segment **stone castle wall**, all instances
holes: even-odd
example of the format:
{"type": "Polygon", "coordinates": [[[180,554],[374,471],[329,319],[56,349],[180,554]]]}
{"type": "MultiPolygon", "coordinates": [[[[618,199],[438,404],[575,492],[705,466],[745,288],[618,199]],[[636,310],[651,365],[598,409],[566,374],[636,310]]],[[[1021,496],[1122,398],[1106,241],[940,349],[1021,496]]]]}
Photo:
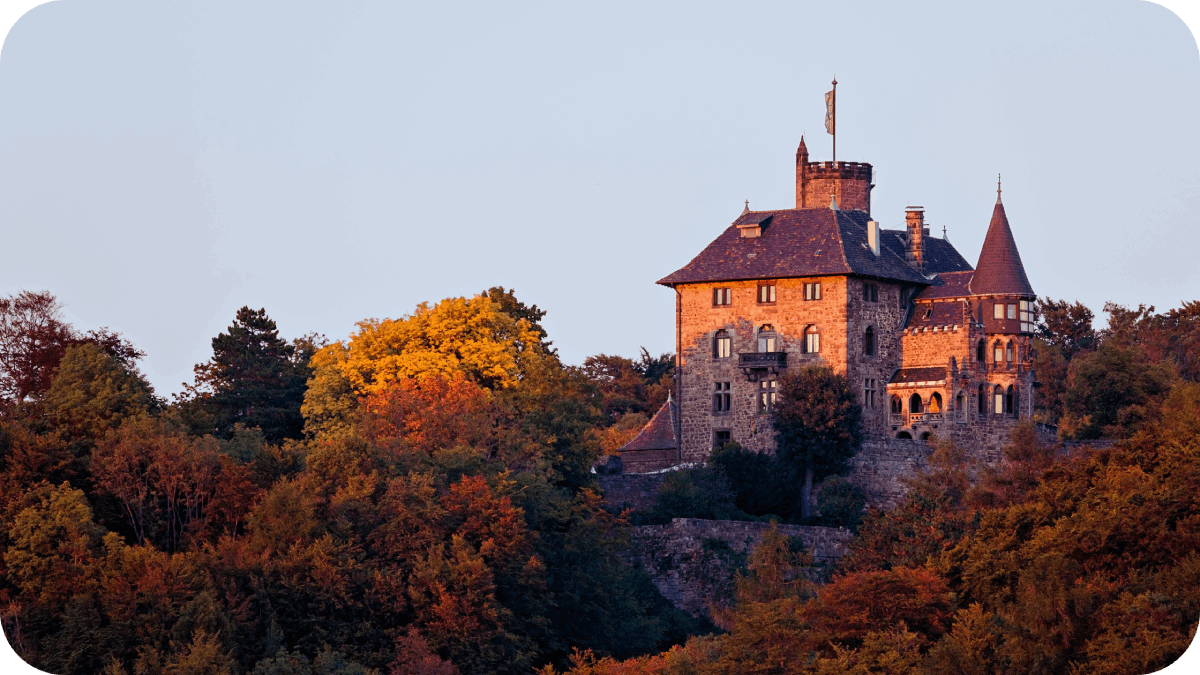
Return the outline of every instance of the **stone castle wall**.
{"type": "MultiPolygon", "coordinates": [[[[732,601],[735,572],[743,568],[750,553],[761,542],[763,534],[771,528],[771,524],[734,521],[714,521],[694,519],[674,519],[670,524],[634,527],[631,557],[645,568],[660,593],[678,608],[695,616],[707,616],[710,603],[725,607],[732,601]]],[[[844,554],[853,534],[845,529],[788,525],[775,525],[782,535],[800,538],[813,555],[816,574],[832,565],[844,554]]]]}

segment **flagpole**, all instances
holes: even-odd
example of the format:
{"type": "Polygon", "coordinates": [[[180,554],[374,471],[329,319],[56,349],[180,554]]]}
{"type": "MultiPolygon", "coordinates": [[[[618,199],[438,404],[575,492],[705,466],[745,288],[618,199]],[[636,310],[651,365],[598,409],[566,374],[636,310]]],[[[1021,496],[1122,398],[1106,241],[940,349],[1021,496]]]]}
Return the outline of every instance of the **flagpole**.
{"type": "Polygon", "coordinates": [[[836,86],[837,82],[835,76],[832,82],[833,87],[832,91],[833,95],[832,115],[833,129],[832,133],[833,139],[832,143],[833,149],[833,162],[836,163],[836,86]]]}

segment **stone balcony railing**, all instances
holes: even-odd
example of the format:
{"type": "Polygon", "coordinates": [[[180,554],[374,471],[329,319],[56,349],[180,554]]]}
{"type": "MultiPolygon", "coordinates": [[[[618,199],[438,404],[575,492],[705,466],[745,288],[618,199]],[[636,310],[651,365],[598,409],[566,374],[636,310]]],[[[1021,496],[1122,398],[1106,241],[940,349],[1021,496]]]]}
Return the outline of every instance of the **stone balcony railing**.
{"type": "Polygon", "coordinates": [[[756,374],[767,373],[776,375],[787,368],[787,352],[751,352],[747,353],[739,353],[738,365],[745,375],[753,379],[756,374]]]}

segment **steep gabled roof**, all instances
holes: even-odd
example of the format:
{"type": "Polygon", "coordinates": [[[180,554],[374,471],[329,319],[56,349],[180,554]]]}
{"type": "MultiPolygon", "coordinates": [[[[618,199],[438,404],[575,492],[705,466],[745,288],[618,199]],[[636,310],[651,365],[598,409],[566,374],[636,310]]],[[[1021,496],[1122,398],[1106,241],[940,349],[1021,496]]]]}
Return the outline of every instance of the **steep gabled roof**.
{"type": "Polygon", "coordinates": [[[998,197],[976,269],[975,273],[969,285],[970,290],[974,295],[1008,294],[1035,296],[1025,271],[1001,201],[998,197]]]}
{"type": "MultiPolygon", "coordinates": [[[[867,222],[871,219],[863,210],[837,211],[825,208],[749,212],[743,215],[724,231],[697,256],[681,269],[657,282],[663,285],[685,283],[853,274],[917,283],[930,284],[929,280],[905,262],[902,248],[898,255],[891,245],[883,247],[879,256],[872,254],[867,245],[867,222]],[[741,237],[738,225],[758,224],[762,229],[759,237],[741,237]]],[[[954,252],[944,257],[962,259],[954,252]]]]}
{"type": "Polygon", "coordinates": [[[948,298],[968,297],[972,294],[968,287],[974,271],[968,269],[967,271],[941,272],[937,275],[936,283],[924,289],[914,298],[919,301],[948,298]]]}
{"type": "MultiPolygon", "coordinates": [[[[923,239],[924,243],[924,267],[926,274],[940,274],[952,272],[971,271],[972,267],[953,246],[948,240],[938,238],[926,235],[923,239]]],[[[900,258],[904,259],[907,247],[907,232],[902,230],[881,230],[881,243],[900,258]]]]}
{"type": "Polygon", "coordinates": [[[619,452],[668,449],[675,449],[679,447],[675,432],[676,427],[675,416],[675,402],[669,399],[655,414],[635,438],[620,448],[619,452]]]}

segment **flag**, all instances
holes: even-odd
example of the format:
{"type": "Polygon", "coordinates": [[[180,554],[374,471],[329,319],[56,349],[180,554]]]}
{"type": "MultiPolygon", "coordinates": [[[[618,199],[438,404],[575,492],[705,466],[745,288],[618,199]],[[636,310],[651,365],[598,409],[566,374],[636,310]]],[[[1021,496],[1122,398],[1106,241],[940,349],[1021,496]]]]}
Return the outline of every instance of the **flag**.
{"type": "Polygon", "coordinates": [[[834,118],[834,102],[835,90],[825,93],[825,98],[827,110],[825,121],[826,132],[832,135],[835,133],[834,118]]]}

